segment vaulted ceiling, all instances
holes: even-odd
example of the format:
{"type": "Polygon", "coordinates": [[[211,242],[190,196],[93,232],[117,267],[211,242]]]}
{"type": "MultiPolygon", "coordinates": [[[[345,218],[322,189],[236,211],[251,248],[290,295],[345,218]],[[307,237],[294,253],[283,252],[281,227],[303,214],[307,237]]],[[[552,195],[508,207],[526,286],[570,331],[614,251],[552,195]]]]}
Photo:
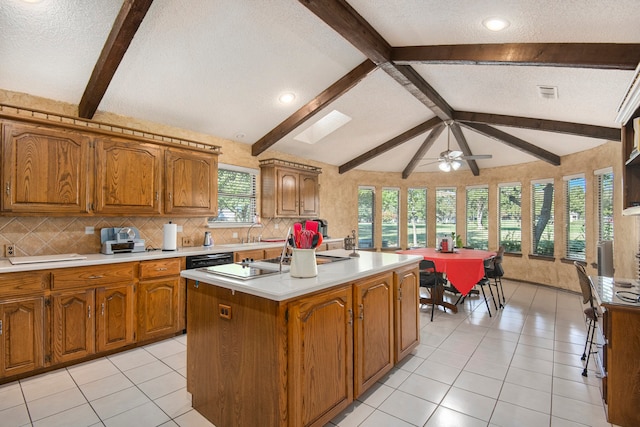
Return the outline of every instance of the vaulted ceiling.
{"type": "Polygon", "coordinates": [[[481,174],[481,169],[540,160],[558,165],[562,157],[619,138],[619,125],[614,119],[640,60],[640,3],[636,0],[562,1],[368,0],[124,0],[7,0],[0,3],[1,53],[0,88],[80,105],[78,115],[89,119],[99,110],[201,132],[251,145],[254,156],[276,150],[338,166],[341,173],[356,169],[397,172],[405,177],[412,173],[437,170],[437,163],[425,159],[435,158],[449,146],[468,155],[491,154],[493,158],[467,161],[457,173],[481,174]],[[299,141],[301,133],[335,110],[349,117],[348,123],[312,144],[299,141]],[[510,26],[499,32],[488,31],[481,22],[494,15],[508,20],[510,26]],[[555,87],[557,99],[541,98],[538,86],[555,87]],[[278,102],[280,93],[294,93],[293,103],[278,102]]]}

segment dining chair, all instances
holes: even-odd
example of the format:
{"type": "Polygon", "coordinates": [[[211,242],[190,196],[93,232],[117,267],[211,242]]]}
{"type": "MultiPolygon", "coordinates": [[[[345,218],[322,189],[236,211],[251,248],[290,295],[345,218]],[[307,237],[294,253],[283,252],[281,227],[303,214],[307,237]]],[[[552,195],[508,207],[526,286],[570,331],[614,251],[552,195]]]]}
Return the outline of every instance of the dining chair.
{"type": "Polygon", "coordinates": [[[598,307],[595,305],[591,288],[591,282],[586,272],[585,265],[577,261],[573,261],[577,271],[583,300],[583,304],[588,304],[588,307],[584,309],[585,319],[588,325],[585,345],[581,359],[586,361],[582,376],[587,377],[588,375],[588,365],[591,354],[595,354],[599,351],[592,351],[596,326],[599,315],[598,307]]]}
{"type": "MultiPolygon", "coordinates": [[[[493,261],[494,257],[484,260],[484,266],[485,276],[476,283],[475,287],[480,287],[488,312],[489,316],[492,317],[492,315],[484,287],[487,286],[490,292],[491,298],[495,307],[496,311],[498,310],[497,306],[493,292],[491,288],[491,282],[487,275],[488,271],[493,268],[493,261]]],[[[456,304],[460,303],[464,303],[466,297],[472,294],[471,290],[466,296],[460,296],[456,304]]]]}
{"type": "Polygon", "coordinates": [[[491,269],[486,272],[488,278],[494,280],[494,284],[492,285],[496,287],[498,301],[500,308],[504,308],[504,304],[506,303],[502,282],[502,278],[504,274],[504,271],[502,266],[503,256],[505,251],[504,246],[500,246],[496,255],[493,261],[493,265],[491,269]],[[499,296],[502,292],[502,297],[499,296]]]}
{"type": "Polygon", "coordinates": [[[427,298],[420,297],[419,304],[427,304],[431,303],[432,307],[431,316],[431,321],[433,321],[435,307],[437,300],[435,293],[440,291],[435,288],[439,285],[444,283],[441,274],[435,271],[435,263],[431,260],[421,260],[419,265],[420,281],[420,287],[427,288],[431,297],[427,298]]]}

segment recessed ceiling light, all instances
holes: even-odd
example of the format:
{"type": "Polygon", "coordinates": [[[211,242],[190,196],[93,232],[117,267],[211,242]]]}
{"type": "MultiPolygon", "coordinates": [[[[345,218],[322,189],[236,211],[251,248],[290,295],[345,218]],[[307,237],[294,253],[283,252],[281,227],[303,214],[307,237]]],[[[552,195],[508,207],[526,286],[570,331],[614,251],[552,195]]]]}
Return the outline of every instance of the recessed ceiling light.
{"type": "Polygon", "coordinates": [[[295,98],[296,97],[294,93],[288,92],[286,93],[284,93],[279,96],[278,99],[281,103],[286,104],[291,103],[295,98]]]}
{"type": "Polygon", "coordinates": [[[492,31],[500,31],[506,28],[511,24],[505,19],[497,17],[492,17],[484,20],[482,23],[486,28],[492,31]]]}
{"type": "Polygon", "coordinates": [[[246,134],[242,133],[237,133],[235,136],[236,139],[241,140],[245,138],[246,136],[246,134]]]}

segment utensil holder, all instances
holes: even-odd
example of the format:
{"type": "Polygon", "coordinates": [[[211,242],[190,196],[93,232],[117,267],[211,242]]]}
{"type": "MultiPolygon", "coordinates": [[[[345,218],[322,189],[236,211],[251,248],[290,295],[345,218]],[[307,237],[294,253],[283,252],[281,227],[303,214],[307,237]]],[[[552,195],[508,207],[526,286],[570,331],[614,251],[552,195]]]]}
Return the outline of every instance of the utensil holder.
{"type": "Polygon", "coordinates": [[[317,276],[317,266],[316,262],[315,249],[302,249],[292,248],[292,254],[290,270],[291,277],[304,278],[314,277],[317,276]]]}

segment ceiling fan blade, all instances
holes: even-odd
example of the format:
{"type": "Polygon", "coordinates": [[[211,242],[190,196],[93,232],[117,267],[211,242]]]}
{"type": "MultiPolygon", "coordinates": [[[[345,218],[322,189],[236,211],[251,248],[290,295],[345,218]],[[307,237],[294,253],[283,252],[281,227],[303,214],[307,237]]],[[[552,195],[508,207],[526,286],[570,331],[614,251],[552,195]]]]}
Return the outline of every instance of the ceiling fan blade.
{"type": "Polygon", "coordinates": [[[454,158],[458,158],[463,155],[463,152],[458,150],[451,150],[450,152],[449,150],[448,156],[453,159],[454,158]]]}
{"type": "MultiPolygon", "coordinates": [[[[432,159],[434,160],[426,163],[423,163],[418,165],[417,168],[434,164],[438,163],[442,160],[436,159],[432,159]]],[[[430,159],[426,159],[424,160],[428,160],[430,159]]]]}
{"type": "Polygon", "coordinates": [[[459,159],[464,160],[472,160],[487,159],[491,159],[493,155],[489,154],[484,154],[486,155],[476,155],[464,156],[460,156],[459,159]]]}

